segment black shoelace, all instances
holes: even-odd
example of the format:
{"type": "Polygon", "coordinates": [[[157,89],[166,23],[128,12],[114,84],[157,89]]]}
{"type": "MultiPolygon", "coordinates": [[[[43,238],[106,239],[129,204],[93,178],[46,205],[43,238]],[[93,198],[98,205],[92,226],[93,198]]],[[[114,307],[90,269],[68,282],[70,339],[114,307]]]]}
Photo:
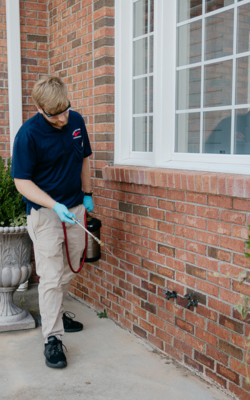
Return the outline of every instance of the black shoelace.
{"type": "Polygon", "coordinates": [[[64,347],[67,352],[67,349],[65,345],[59,340],[58,339],[54,339],[54,341],[48,344],[50,344],[51,345],[50,350],[51,356],[56,355],[62,352],[63,351],[62,347],[64,347]]]}

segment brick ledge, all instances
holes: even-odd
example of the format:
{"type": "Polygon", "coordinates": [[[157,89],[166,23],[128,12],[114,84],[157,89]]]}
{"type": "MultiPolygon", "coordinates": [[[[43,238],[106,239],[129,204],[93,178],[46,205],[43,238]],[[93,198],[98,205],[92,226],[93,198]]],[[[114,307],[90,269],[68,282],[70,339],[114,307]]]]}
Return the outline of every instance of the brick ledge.
{"type": "Polygon", "coordinates": [[[213,173],[194,171],[190,171],[166,169],[159,169],[146,167],[124,166],[115,165],[117,166],[106,166],[102,168],[103,179],[107,181],[114,181],[132,184],[144,185],[156,187],[167,188],[192,191],[192,192],[205,193],[219,195],[242,198],[250,198],[250,177],[243,175],[235,175],[219,173],[213,173]]]}

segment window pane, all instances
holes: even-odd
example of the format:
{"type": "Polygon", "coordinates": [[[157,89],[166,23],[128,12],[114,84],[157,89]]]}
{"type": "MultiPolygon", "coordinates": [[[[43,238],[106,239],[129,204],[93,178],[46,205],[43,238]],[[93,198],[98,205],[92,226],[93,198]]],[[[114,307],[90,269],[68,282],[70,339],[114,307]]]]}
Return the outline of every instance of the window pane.
{"type": "Polygon", "coordinates": [[[177,109],[180,110],[195,108],[200,108],[201,98],[201,68],[199,67],[197,68],[193,68],[182,70],[177,72],[177,93],[176,97],[177,101],[177,109]]]}
{"type": "Polygon", "coordinates": [[[206,37],[205,44],[205,59],[208,60],[225,56],[232,55],[233,53],[233,28],[234,10],[229,10],[229,11],[221,13],[211,17],[206,18],[206,22],[205,37],[206,37]]]}
{"type": "Polygon", "coordinates": [[[223,106],[232,104],[232,60],[205,66],[205,74],[204,97],[204,106],[206,107],[223,106]]]}
{"type": "Polygon", "coordinates": [[[200,149],[200,113],[185,113],[176,115],[176,137],[175,150],[176,152],[191,153],[199,153],[200,149]]]}
{"type": "Polygon", "coordinates": [[[152,152],[153,150],[153,116],[150,116],[149,119],[149,151],[152,152]]]}
{"type": "Polygon", "coordinates": [[[234,141],[235,145],[234,152],[236,154],[250,154],[250,113],[249,109],[238,109],[235,113],[235,132],[234,141]]]}
{"type": "Polygon", "coordinates": [[[147,151],[147,117],[134,117],[133,120],[133,145],[132,150],[135,151],[147,151]]]}
{"type": "Polygon", "coordinates": [[[244,57],[237,59],[237,63],[236,82],[237,82],[236,87],[236,104],[246,104],[250,103],[250,81],[249,77],[250,71],[250,56],[246,57],[244,57]]]}
{"type": "Polygon", "coordinates": [[[190,23],[177,28],[177,41],[178,45],[177,54],[177,66],[181,66],[190,64],[201,61],[201,40],[202,24],[201,20],[196,22],[190,23]]]}
{"type": "Polygon", "coordinates": [[[154,30],[154,0],[151,0],[150,9],[150,32],[153,32],[154,30]]]}
{"type": "Polygon", "coordinates": [[[225,7],[234,3],[234,0],[206,0],[206,12],[214,11],[215,10],[225,7]]]}
{"type": "Polygon", "coordinates": [[[230,154],[231,148],[231,110],[224,111],[220,111],[204,112],[204,121],[203,144],[203,153],[228,154],[230,154]]]}
{"type": "Polygon", "coordinates": [[[153,76],[150,76],[149,79],[149,113],[153,113],[153,76]]]}
{"type": "Polygon", "coordinates": [[[178,0],[178,18],[177,16],[178,22],[180,22],[193,18],[198,16],[202,14],[202,0],[178,0]]]}
{"type": "Polygon", "coordinates": [[[148,60],[147,54],[148,50],[147,48],[148,38],[143,38],[145,39],[141,39],[134,42],[134,53],[133,51],[134,70],[133,74],[134,76],[138,75],[142,75],[147,73],[147,58],[148,60]]]}
{"type": "Polygon", "coordinates": [[[147,113],[147,78],[141,78],[133,81],[133,113],[136,114],[147,113]]]}
{"type": "Polygon", "coordinates": [[[151,35],[149,41],[150,39],[149,46],[150,44],[149,57],[150,57],[149,62],[149,72],[151,73],[153,72],[153,68],[154,54],[154,37],[155,36],[151,35]]]}
{"type": "Polygon", "coordinates": [[[134,7],[133,11],[134,19],[133,36],[134,38],[148,33],[148,0],[139,0],[134,3],[133,7],[134,7]]]}
{"type": "Polygon", "coordinates": [[[238,25],[237,46],[237,53],[246,52],[246,51],[250,51],[250,40],[249,42],[250,36],[250,4],[246,4],[241,6],[238,8],[238,25]]]}

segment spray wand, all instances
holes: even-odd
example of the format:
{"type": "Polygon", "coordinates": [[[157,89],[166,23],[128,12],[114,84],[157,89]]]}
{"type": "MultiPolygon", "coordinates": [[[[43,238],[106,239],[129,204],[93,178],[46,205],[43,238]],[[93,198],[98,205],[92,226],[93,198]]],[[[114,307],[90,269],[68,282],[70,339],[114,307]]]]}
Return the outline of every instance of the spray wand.
{"type": "Polygon", "coordinates": [[[73,217],[71,219],[76,223],[90,235],[100,246],[104,246],[104,243],[99,239],[95,236],[81,224],[78,220],[73,217]]]}

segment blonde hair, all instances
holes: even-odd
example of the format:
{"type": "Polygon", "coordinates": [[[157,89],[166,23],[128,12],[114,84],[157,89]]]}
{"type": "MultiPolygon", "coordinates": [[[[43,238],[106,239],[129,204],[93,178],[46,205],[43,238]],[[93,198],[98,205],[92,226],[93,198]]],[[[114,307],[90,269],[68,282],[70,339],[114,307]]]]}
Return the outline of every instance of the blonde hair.
{"type": "Polygon", "coordinates": [[[32,97],[36,105],[40,108],[51,114],[55,114],[55,113],[59,112],[67,107],[69,102],[68,97],[67,89],[65,84],[59,77],[53,76],[44,76],[37,82],[35,84],[32,91],[32,97]]]}

